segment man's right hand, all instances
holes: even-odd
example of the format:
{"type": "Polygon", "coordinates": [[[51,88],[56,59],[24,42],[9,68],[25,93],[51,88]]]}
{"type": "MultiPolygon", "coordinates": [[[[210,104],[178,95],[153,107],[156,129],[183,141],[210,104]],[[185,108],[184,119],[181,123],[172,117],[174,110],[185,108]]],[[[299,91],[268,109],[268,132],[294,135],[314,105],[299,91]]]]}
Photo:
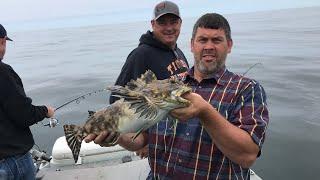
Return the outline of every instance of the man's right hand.
{"type": "Polygon", "coordinates": [[[47,113],[46,117],[49,118],[54,116],[54,113],[55,109],[54,108],[50,106],[46,106],[48,112],[47,113]]]}
{"type": "Polygon", "coordinates": [[[141,159],[149,157],[148,156],[149,152],[148,145],[144,147],[143,148],[138,150],[135,152],[137,156],[139,156],[141,159]]]}
{"type": "Polygon", "coordinates": [[[136,151],[140,149],[146,145],[148,141],[146,133],[142,133],[133,141],[132,137],[136,134],[134,133],[129,133],[121,134],[113,132],[102,131],[99,135],[94,134],[92,133],[85,137],[84,140],[87,143],[94,141],[94,143],[98,144],[105,147],[113,146],[117,144],[130,151],[136,151]]]}
{"type": "Polygon", "coordinates": [[[117,140],[116,142],[114,142],[117,137],[118,139],[119,134],[115,132],[111,132],[103,131],[98,135],[92,133],[85,137],[85,142],[88,143],[92,141],[94,141],[94,143],[101,145],[99,146],[108,147],[113,146],[117,144],[117,140]]]}

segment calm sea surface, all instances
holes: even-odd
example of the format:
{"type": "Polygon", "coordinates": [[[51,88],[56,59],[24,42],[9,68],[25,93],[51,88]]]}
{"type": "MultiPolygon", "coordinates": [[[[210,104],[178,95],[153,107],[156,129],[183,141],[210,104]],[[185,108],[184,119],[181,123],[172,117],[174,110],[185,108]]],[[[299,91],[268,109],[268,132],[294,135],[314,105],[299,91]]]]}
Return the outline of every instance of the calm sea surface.
{"type": "MultiPolygon", "coordinates": [[[[256,162],[253,168],[263,179],[299,179],[319,179],[320,162],[320,91],[320,72],[320,7],[254,13],[226,15],[231,24],[234,43],[232,53],[228,56],[227,65],[229,69],[240,74],[244,73],[248,68],[256,63],[261,63],[248,72],[247,76],[256,79],[263,85],[267,93],[270,112],[270,123],[261,157],[256,162]]],[[[9,33],[14,42],[7,42],[7,53],[4,61],[12,65],[22,78],[27,93],[33,100],[34,104],[50,104],[56,107],[83,94],[100,89],[113,84],[129,52],[137,46],[140,35],[150,28],[148,21],[126,24],[120,24],[61,29],[9,33]]],[[[87,116],[87,110],[96,110],[107,105],[108,93],[104,92],[90,96],[78,103],[73,103],[56,112],[56,116],[60,121],[61,125],[52,129],[45,127],[40,123],[32,127],[36,144],[50,153],[55,139],[63,135],[62,125],[66,123],[73,123],[82,124],[87,116]]],[[[179,46],[185,52],[190,64],[194,64],[189,45],[192,27],[196,19],[184,19],[182,31],[179,40],[179,46]]]]}

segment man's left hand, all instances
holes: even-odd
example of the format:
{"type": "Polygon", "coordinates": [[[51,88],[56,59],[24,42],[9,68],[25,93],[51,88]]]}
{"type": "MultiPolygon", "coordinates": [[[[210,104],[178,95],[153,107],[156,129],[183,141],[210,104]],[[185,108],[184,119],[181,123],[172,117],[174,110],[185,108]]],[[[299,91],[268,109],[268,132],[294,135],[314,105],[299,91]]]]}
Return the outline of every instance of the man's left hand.
{"type": "Polygon", "coordinates": [[[182,96],[182,97],[190,101],[191,103],[188,107],[180,108],[172,110],[170,113],[172,116],[180,120],[181,121],[186,121],[191,118],[196,117],[200,116],[199,115],[205,108],[208,103],[199,95],[195,93],[187,93],[182,96]]]}

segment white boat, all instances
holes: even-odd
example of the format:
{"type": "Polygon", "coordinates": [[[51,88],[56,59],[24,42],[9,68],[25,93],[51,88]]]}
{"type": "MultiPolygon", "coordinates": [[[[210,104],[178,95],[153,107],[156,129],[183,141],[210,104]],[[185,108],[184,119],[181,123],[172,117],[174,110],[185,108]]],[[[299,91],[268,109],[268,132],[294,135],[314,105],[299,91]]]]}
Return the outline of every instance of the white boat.
{"type": "MultiPolygon", "coordinates": [[[[102,147],[92,142],[88,143],[83,142],[82,144],[78,162],[75,165],[71,151],[68,147],[64,135],[56,140],[52,150],[52,156],[50,162],[44,160],[39,166],[39,172],[37,173],[37,177],[42,177],[43,180],[55,180],[60,179],[67,180],[71,179],[84,180],[92,179],[99,180],[97,179],[106,180],[115,180],[119,179],[124,180],[128,179],[133,180],[145,180],[150,170],[147,159],[141,159],[132,152],[126,150],[118,145],[113,147],[102,147]]],[[[251,180],[260,180],[262,179],[251,170],[250,177],[251,180]]]]}

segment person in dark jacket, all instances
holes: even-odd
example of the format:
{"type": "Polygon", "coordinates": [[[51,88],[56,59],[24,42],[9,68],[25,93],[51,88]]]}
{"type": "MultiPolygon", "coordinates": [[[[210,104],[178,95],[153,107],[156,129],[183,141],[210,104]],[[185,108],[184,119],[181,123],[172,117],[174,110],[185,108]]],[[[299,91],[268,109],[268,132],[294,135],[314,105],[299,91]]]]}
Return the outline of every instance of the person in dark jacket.
{"type": "MultiPolygon", "coordinates": [[[[177,40],[179,36],[182,22],[180,15],[178,6],[172,2],[168,1],[164,1],[157,4],[154,9],[154,17],[151,21],[152,31],[148,31],[141,36],[138,47],[133,50],[128,56],[116,81],[115,85],[125,86],[131,79],[137,79],[142,74],[149,70],[155,73],[157,79],[165,79],[175,75],[180,75],[188,70],[188,63],[182,51],[177,46],[177,40]]],[[[148,153],[146,148],[144,148],[136,153],[142,157],[146,157],[148,153]]],[[[110,104],[114,103],[118,98],[110,96],[110,104]]]]}
{"type": "Polygon", "coordinates": [[[19,179],[30,180],[35,179],[35,170],[29,150],[34,146],[34,140],[29,127],[34,124],[46,118],[52,117],[54,114],[54,108],[47,106],[34,106],[32,103],[32,99],[26,96],[21,79],[11,66],[2,62],[4,56],[6,51],[6,41],[13,41],[7,37],[7,33],[4,27],[0,23],[0,173],[0,177],[6,177],[6,179],[19,179]]]}
{"type": "MultiPolygon", "coordinates": [[[[165,79],[171,76],[183,73],[188,69],[188,63],[182,51],[177,46],[177,40],[179,36],[182,22],[180,15],[178,6],[172,2],[168,1],[163,1],[156,5],[154,9],[154,17],[151,21],[152,31],[148,31],[140,37],[139,44],[128,56],[116,81],[115,85],[125,86],[131,79],[136,79],[147,70],[153,71],[158,79],[165,79]]],[[[110,104],[111,104],[118,99],[112,96],[110,98],[110,104]]]]}

